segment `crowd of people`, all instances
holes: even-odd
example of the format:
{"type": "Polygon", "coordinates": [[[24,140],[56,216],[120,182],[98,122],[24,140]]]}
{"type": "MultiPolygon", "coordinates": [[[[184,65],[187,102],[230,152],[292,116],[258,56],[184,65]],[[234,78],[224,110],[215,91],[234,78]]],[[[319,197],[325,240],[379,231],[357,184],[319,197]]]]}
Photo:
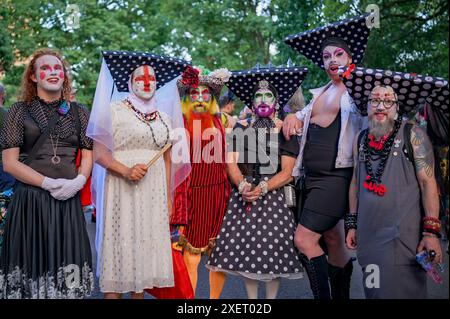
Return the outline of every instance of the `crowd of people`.
{"type": "Polygon", "coordinates": [[[18,101],[5,110],[5,88],[0,85],[1,212],[0,227],[0,298],[85,298],[92,295],[96,276],[105,299],[118,299],[128,292],[135,299],[142,299],[147,292],[158,298],[195,298],[202,255],[206,255],[211,300],[220,298],[227,276],[241,276],[249,299],[258,299],[258,282],[265,282],[267,300],[276,298],[283,279],[297,280],[307,276],[314,299],[349,299],[355,259],[363,270],[363,285],[366,298],[427,298],[426,273],[415,255],[425,254],[427,263],[436,266],[443,262],[441,221],[448,220],[448,130],[449,84],[444,78],[355,66],[362,62],[370,33],[367,14],[288,36],[284,42],[322,69],[330,80],[321,87],[310,90],[313,98],[306,104],[300,86],[310,71],[306,67],[262,65],[246,70],[232,71],[222,68],[212,71],[183,60],[146,52],[102,51],[103,58],[91,111],[76,101],[68,63],[56,49],[35,50],[24,72],[18,101]],[[88,203],[95,207],[97,260],[94,264],[83,209],[88,203]],[[245,105],[239,116],[234,114],[238,99],[245,105]]]}

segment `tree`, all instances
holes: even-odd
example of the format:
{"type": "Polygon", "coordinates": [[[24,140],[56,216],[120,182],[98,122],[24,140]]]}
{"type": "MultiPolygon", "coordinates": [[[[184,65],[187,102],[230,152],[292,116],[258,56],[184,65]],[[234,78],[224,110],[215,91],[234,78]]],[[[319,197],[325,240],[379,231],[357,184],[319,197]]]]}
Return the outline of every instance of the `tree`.
{"type": "MultiPolygon", "coordinates": [[[[297,65],[308,66],[309,74],[302,86],[307,89],[324,85],[328,81],[325,73],[283,42],[286,36],[363,13],[370,0],[353,1],[309,0],[301,1],[279,0],[192,0],[155,0],[143,2],[136,0],[105,0],[69,1],[78,6],[79,16],[69,10],[68,1],[56,0],[45,2],[18,0],[0,0],[0,72],[6,72],[3,80],[7,85],[9,105],[14,101],[26,60],[36,48],[48,46],[61,49],[67,59],[72,65],[75,85],[78,89],[78,100],[90,106],[94,93],[101,60],[100,50],[124,50],[147,51],[189,59],[196,65],[202,65],[210,69],[225,67],[231,70],[251,68],[257,63],[267,64],[270,60],[274,65],[285,64],[289,58],[297,65]],[[80,20],[78,25],[72,25],[74,17],[80,20]]],[[[443,0],[381,0],[378,4],[381,15],[381,28],[372,30],[362,65],[366,66],[440,76],[448,79],[448,21],[447,2],[443,0]]]]}

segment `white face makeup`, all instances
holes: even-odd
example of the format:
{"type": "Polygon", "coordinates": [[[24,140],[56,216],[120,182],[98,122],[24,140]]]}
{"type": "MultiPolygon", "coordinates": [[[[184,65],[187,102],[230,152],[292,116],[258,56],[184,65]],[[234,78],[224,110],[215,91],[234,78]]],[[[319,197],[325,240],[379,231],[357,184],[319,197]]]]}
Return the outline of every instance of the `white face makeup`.
{"type": "Polygon", "coordinates": [[[211,93],[208,87],[201,85],[199,85],[198,88],[192,88],[190,91],[190,98],[191,102],[204,102],[208,103],[210,101],[211,97],[211,93]]]}
{"type": "Polygon", "coordinates": [[[191,102],[193,105],[193,109],[195,113],[204,113],[211,108],[212,100],[213,102],[212,97],[210,89],[206,86],[202,85],[200,85],[196,88],[191,88],[189,93],[189,97],[191,102]]]}
{"type": "Polygon", "coordinates": [[[275,105],[275,97],[273,93],[273,92],[268,89],[260,89],[255,92],[253,103],[253,107],[257,107],[263,103],[269,106],[270,107],[274,107],[275,105]]]}
{"type": "Polygon", "coordinates": [[[154,95],[156,91],[156,79],[154,69],[150,66],[144,65],[139,67],[133,72],[132,77],[132,89],[136,96],[143,100],[150,100],[154,95]]]}
{"type": "Polygon", "coordinates": [[[340,66],[348,66],[351,62],[351,58],[347,52],[343,49],[339,47],[333,46],[329,45],[331,46],[327,46],[323,49],[322,56],[324,67],[327,73],[331,76],[338,76],[338,71],[340,66]]]}
{"type": "Polygon", "coordinates": [[[253,109],[255,113],[258,117],[269,117],[274,116],[276,110],[275,108],[277,103],[276,98],[274,94],[271,90],[265,88],[261,88],[256,91],[253,100],[253,109]]]}
{"type": "Polygon", "coordinates": [[[32,76],[32,80],[37,83],[37,86],[46,91],[52,92],[56,92],[61,90],[65,77],[63,65],[61,61],[56,57],[52,55],[45,55],[40,57],[36,60],[35,67],[35,73],[33,78],[32,76]]]}

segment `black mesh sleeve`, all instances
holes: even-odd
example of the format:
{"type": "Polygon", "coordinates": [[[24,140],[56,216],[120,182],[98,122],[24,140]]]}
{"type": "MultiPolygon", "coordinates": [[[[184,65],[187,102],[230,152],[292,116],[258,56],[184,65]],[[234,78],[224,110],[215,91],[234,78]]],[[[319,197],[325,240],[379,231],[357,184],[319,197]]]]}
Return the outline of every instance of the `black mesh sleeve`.
{"type": "Polygon", "coordinates": [[[23,145],[24,135],[24,121],[26,109],[27,105],[22,102],[18,102],[13,104],[6,115],[4,120],[2,129],[0,133],[0,144],[2,149],[7,149],[11,148],[20,147],[23,145]]]}

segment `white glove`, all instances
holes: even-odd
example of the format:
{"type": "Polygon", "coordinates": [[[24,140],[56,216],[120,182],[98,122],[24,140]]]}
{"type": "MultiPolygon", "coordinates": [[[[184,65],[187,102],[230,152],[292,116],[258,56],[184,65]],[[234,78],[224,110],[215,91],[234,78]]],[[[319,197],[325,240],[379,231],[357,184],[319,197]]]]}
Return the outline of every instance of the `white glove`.
{"type": "Polygon", "coordinates": [[[55,179],[47,177],[44,177],[44,179],[41,186],[44,190],[50,191],[54,191],[60,188],[61,188],[64,183],[62,180],[63,179],[55,179]]]}
{"type": "Polygon", "coordinates": [[[57,179],[57,181],[62,181],[63,183],[61,187],[57,189],[51,191],[51,194],[55,199],[60,200],[66,200],[76,195],[76,193],[82,189],[86,182],[86,177],[80,174],[75,178],[70,180],[66,179],[57,179]]]}

